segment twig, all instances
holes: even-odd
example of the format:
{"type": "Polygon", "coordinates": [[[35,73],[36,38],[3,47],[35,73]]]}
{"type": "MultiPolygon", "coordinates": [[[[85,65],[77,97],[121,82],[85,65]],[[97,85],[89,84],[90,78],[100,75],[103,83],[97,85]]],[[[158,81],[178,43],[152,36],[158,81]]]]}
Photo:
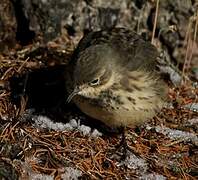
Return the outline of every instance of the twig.
{"type": "Polygon", "coordinates": [[[189,21],[189,23],[186,34],[185,41],[183,41],[187,43],[187,47],[186,52],[185,59],[182,71],[182,82],[180,83],[184,84],[186,79],[185,80],[184,76],[186,72],[189,68],[192,60],[193,52],[196,42],[197,33],[198,23],[198,11],[197,9],[196,15],[192,16],[189,21]],[[195,24],[193,37],[193,41],[191,38],[191,34],[192,34],[190,31],[192,27],[192,22],[195,20],[196,21],[195,24]]]}
{"type": "Polygon", "coordinates": [[[29,59],[29,56],[21,65],[17,70],[17,73],[20,73],[22,69],[25,65],[29,59]]]}
{"type": "Polygon", "coordinates": [[[151,43],[154,44],[154,38],[156,29],[157,21],[158,12],[159,6],[159,0],[157,0],[156,3],[156,7],[155,16],[153,29],[152,36],[151,43]]]}

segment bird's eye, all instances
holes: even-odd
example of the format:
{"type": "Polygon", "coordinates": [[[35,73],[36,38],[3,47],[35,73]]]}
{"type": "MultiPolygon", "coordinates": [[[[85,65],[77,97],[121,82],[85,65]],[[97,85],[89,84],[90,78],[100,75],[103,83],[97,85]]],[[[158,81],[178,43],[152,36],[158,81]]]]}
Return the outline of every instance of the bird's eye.
{"type": "Polygon", "coordinates": [[[95,86],[99,84],[99,78],[95,79],[89,83],[91,87],[92,86],[95,86]]]}

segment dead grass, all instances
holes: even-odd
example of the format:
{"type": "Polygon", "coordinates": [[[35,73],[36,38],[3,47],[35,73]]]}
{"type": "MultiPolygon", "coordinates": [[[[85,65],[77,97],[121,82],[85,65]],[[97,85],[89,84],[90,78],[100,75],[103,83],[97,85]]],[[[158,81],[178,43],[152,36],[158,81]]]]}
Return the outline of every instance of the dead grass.
{"type": "MultiPolygon", "coordinates": [[[[11,77],[16,77],[39,68],[53,66],[61,62],[52,60],[54,59],[49,54],[48,48],[55,49],[55,53],[63,53],[65,58],[70,52],[59,51],[58,43],[49,43],[47,48],[43,48],[44,55],[41,57],[33,52],[33,45],[17,51],[13,50],[9,56],[0,55],[0,123],[0,157],[1,161],[5,161],[18,171],[21,177],[26,177],[30,171],[46,174],[53,175],[56,179],[60,179],[64,167],[73,167],[82,171],[84,179],[104,179],[108,177],[108,179],[125,179],[126,177],[137,178],[140,174],[124,166],[118,166],[119,161],[113,157],[113,150],[115,150],[115,146],[119,141],[119,137],[102,137],[94,138],[84,135],[77,131],[66,131],[58,132],[53,130],[41,129],[33,127],[31,121],[24,121],[23,117],[27,107],[28,97],[22,95],[17,104],[11,101],[11,96],[12,90],[9,81],[11,77]]],[[[153,173],[157,173],[171,179],[197,179],[198,160],[197,157],[197,146],[191,142],[186,142],[181,139],[177,140],[173,140],[152,128],[150,129],[143,128],[136,130],[128,128],[128,143],[149,165],[149,172],[153,173]]],[[[179,87],[169,86],[169,100],[172,107],[164,108],[161,113],[148,123],[151,127],[160,126],[168,127],[174,130],[180,130],[198,135],[197,124],[189,124],[188,120],[198,117],[198,112],[183,108],[184,105],[192,103],[198,103],[198,87],[193,87],[192,82],[186,81],[179,87]]],[[[192,27],[191,21],[189,21],[189,27],[186,36],[187,50],[183,71],[184,75],[189,68],[193,51],[191,51],[197,37],[197,33],[198,15],[194,20],[194,27],[195,31],[192,39],[190,31],[192,27]]],[[[156,15],[153,32],[152,43],[154,39],[157,17],[156,15]]],[[[157,14],[159,0],[157,0],[156,13],[157,14]]],[[[71,50],[71,45],[66,47],[71,50]]]]}
{"type": "MultiPolygon", "coordinates": [[[[13,155],[15,160],[10,162],[14,168],[18,167],[18,171],[22,173],[24,166],[18,166],[18,159],[30,167],[32,171],[52,175],[59,179],[65,166],[74,167],[83,172],[83,176],[93,179],[103,178],[122,179],[128,177],[138,178],[138,174],[130,169],[121,166],[117,166],[118,161],[112,157],[112,151],[119,140],[119,137],[113,137],[105,138],[101,137],[95,138],[84,136],[78,131],[68,131],[58,132],[51,130],[44,130],[32,127],[31,122],[24,122],[20,120],[26,109],[26,103],[27,99],[22,96],[20,102],[17,106],[10,101],[10,97],[11,89],[8,88],[1,91],[0,97],[1,105],[0,109],[1,125],[0,135],[1,145],[1,157],[5,159],[10,159],[13,155]],[[20,149],[14,156],[12,152],[4,152],[7,145],[11,148],[16,146],[20,149]]],[[[128,131],[129,139],[129,145],[144,159],[149,163],[149,171],[157,173],[172,179],[196,179],[196,169],[198,168],[196,150],[196,146],[191,143],[184,142],[181,140],[172,140],[164,135],[153,130],[142,129],[134,135],[134,131],[130,127],[128,131]]],[[[197,134],[197,130],[192,126],[185,126],[187,121],[193,118],[197,118],[197,113],[187,109],[182,109],[182,106],[193,102],[198,103],[197,97],[198,93],[198,89],[186,84],[178,88],[170,87],[169,98],[174,107],[170,108],[164,108],[162,112],[151,121],[150,125],[153,126],[159,125],[168,127],[172,129],[177,129],[197,134]]],[[[5,64],[4,73],[1,73],[2,81],[9,81],[8,77],[23,73],[29,70],[25,67],[30,61],[19,61],[14,66],[11,62],[11,67],[9,67],[9,63],[5,64]]],[[[4,57],[8,59],[10,57],[4,57]]]]}

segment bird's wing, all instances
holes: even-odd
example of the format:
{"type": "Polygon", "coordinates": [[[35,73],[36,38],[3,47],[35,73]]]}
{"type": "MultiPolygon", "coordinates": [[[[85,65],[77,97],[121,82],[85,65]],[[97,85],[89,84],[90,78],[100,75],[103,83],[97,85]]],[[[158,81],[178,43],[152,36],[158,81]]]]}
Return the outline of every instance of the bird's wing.
{"type": "Polygon", "coordinates": [[[115,50],[115,52],[119,54],[121,63],[128,64],[128,67],[132,70],[136,69],[140,67],[145,67],[143,68],[151,70],[150,69],[154,68],[158,54],[156,47],[154,46],[149,42],[144,41],[142,37],[136,33],[130,30],[123,28],[112,28],[114,29],[103,30],[101,31],[91,32],[84,36],[80,41],[77,48],[74,51],[72,59],[76,59],[77,60],[80,52],[81,52],[92,45],[101,44],[106,44],[115,50]]]}
{"type": "Polygon", "coordinates": [[[112,35],[113,35],[111,40],[113,47],[114,49],[115,47],[115,52],[119,52],[120,58],[121,56],[120,60],[127,64],[128,69],[133,70],[140,68],[148,69],[150,72],[150,70],[155,68],[156,66],[156,60],[158,56],[158,52],[155,46],[153,45],[149,42],[144,40],[141,36],[136,33],[132,31],[120,28],[119,28],[112,31],[112,35]]]}

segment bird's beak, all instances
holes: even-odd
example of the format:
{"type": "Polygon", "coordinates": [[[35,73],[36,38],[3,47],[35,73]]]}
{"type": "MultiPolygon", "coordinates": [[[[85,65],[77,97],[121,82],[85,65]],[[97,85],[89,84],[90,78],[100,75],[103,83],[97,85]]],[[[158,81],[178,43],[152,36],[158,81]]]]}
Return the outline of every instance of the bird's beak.
{"type": "Polygon", "coordinates": [[[80,89],[79,88],[75,88],[72,93],[68,96],[67,101],[68,104],[76,94],[77,95],[80,91],[80,89]]]}

